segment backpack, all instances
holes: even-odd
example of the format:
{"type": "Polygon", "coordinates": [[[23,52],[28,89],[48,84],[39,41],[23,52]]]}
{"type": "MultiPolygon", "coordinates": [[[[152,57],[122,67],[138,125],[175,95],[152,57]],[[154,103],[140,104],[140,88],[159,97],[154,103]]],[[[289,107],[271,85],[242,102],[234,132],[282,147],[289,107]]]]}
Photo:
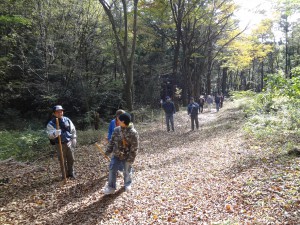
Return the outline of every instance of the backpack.
{"type": "Polygon", "coordinates": [[[191,113],[191,115],[196,115],[198,112],[198,107],[194,104],[192,104],[191,113]]]}

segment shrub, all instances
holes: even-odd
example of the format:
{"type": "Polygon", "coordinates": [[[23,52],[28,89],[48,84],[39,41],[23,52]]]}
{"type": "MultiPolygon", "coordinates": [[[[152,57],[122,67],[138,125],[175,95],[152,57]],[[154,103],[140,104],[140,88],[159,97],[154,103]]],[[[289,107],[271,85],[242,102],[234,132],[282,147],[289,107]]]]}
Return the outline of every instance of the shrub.
{"type": "Polygon", "coordinates": [[[0,159],[3,160],[12,157],[18,160],[22,161],[33,160],[39,157],[43,154],[47,153],[49,144],[49,141],[44,131],[36,131],[28,130],[23,132],[13,131],[10,132],[6,131],[0,131],[1,138],[0,141],[1,150],[0,151],[0,159]]]}
{"type": "MultiPolygon", "coordinates": [[[[293,70],[293,77],[290,79],[286,79],[282,73],[268,75],[266,79],[266,87],[263,93],[253,95],[254,102],[248,101],[251,105],[245,106],[244,110],[247,111],[249,116],[252,109],[252,113],[244,127],[246,132],[260,140],[265,140],[261,143],[266,143],[270,144],[278,142],[283,143],[298,143],[298,137],[300,125],[300,114],[299,110],[300,104],[300,68],[293,70]]],[[[234,93],[233,97],[247,96],[246,94],[234,93]]]]}
{"type": "MultiPolygon", "coordinates": [[[[0,151],[0,160],[4,160],[9,158],[13,158],[19,161],[33,161],[37,159],[51,154],[50,143],[45,130],[32,131],[32,130],[21,131],[0,131],[1,138],[0,143],[1,148],[0,151]]],[[[95,130],[77,131],[77,139],[78,147],[82,145],[88,145],[93,143],[97,141],[101,141],[106,138],[106,130],[102,129],[97,131],[95,130]]]]}

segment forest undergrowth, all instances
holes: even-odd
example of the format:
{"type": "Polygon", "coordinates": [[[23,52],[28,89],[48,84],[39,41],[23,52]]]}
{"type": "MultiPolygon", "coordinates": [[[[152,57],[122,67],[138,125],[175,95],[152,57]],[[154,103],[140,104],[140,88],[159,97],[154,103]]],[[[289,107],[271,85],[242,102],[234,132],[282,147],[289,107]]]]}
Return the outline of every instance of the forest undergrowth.
{"type": "Polygon", "coordinates": [[[196,131],[191,131],[189,118],[184,108],[175,114],[175,132],[167,133],[164,122],[160,119],[155,122],[135,124],[140,136],[140,150],[135,163],[134,181],[132,192],[124,192],[122,177],[118,178],[118,190],[114,195],[104,196],[101,190],[107,181],[108,164],[94,145],[78,147],[75,153],[77,180],[70,180],[64,185],[60,178],[59,164],[56,157],[30,163],[18,162],[11,159],[0,162],[0,224],[133,224],[278,224],[298,224],[300,220],[300,158],[283,150],[278,143],[261,142],[244,132],[245,115],[236,102],[226,101],[224,106],[219,112],[204,110],[204,113],[199,115],[200,129],[196,131]]]}

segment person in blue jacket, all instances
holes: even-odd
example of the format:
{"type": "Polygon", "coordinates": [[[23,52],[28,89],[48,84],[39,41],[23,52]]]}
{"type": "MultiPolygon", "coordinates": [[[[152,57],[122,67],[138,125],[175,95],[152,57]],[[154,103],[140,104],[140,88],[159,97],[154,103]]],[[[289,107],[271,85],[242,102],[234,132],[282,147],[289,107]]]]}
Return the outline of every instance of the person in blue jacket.
{"type": "Polygon", "coordinates": [[[170,129],[170,125],[171,123],[171,127],[172,131],[176,131],[174,129],[174,115],[176,112],[175,106],[173,102],[172,102],[170,97],[168,96],[167,95],[166,100],[162,105],[162,107],[165,112],[166,122],[167,130],[169,133],[170,129]]]}
{"type": "MultiPolygon", "coordinates": [[[[112,136],[113,133],[115,128],[119,126],[120,126],[120,122],[118,118],[121,115],[125,113],[125,111],[121,109],[118,109],[116,112],[115,117],[116,118],[112,119],[109,125],[107,138],[108,144],[110,143],[112,136]]],[[[123,171],[124,169],[124,167],[120,166],[119,167],[119,171],[123,171]]]]}
{"type": "Polygon", "coordinates": [[[118,116],[124,113],[125,113],[125,111],[121,109],[120,109],[116,111],[116,114],[114,119],[112,119],[109,125],[107,139],[109,141],[111,140],[112,134],[114,130],[115,127],[119,126],[118,116]]]}
{"type": "Polygon", "coordinates": [[[67,178],[75,179],[74,166],[74,153],[77,141],[76,140],[76,130],[74,125],[69,118],[64,116],[64,110],[61,105],[57,105],[53,107],[53,118],[48,122],[47,127],[47,133],[49,138],[55,145],[57,152],[60,164],[62,175],[63,180],[64,178],[64,173],[63,166],[64,166],[67,178]],[[60,149],[58,138],[59,135],[61,138],[62,150],[64,162],[62,165],[60,149]],[[57,129],[56,124],[56,118],[58,118],[59,124],[59,129],[57,129]]]}
{"type": "Polygon", "coordinates": [[[195,102],[193,97],[191,97],[190,100],[190,104],[188,106],[187,110],[189,117],[190,115],[191,121],[191,129],[193,132],[194,128],[194,124],[196,124],[197,131],[199,128],[198,114],[199,110],[199,104],[195,102]]]}

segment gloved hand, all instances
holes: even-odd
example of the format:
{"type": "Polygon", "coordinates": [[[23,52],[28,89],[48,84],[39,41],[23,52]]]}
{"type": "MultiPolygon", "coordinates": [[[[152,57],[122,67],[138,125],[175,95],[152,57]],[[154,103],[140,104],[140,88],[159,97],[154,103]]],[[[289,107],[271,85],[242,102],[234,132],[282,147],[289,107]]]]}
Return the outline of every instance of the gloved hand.
{"type": "Polygon", "coordinates": [[[57,136],[61,135],[61,129],[57,130],[56,129],[53,135],[56,137],[59,137],[57,136]]]}
{"type": "Polygon", "coordinates": [[[76,139],[72,139],[71,142],[72,147],[75,148],[77,144],[77,140],[76,139]]]}

